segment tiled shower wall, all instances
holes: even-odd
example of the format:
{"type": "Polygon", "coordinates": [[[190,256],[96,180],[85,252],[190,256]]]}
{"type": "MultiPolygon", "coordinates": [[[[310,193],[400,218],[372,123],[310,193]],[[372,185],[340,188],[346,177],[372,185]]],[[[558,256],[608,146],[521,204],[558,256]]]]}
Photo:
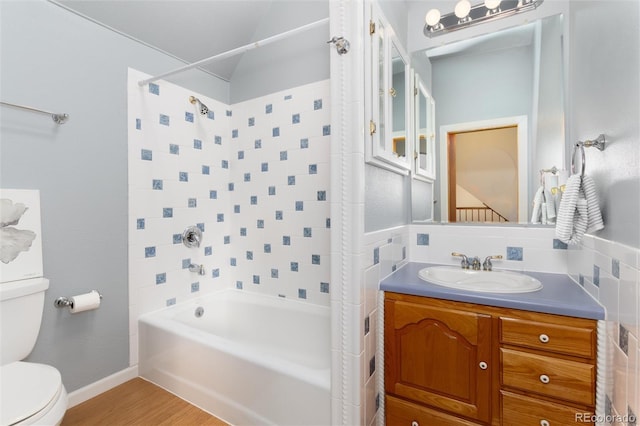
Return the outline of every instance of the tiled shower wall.
{"type": "Polygon", "coordinates": [[[605,414],[609,419],[603,424],[638,425],[637,416],[640,412],[640,347],[638,343],[640,336],[640,315],[638,311],[640,304],[640,250],[589,235],[587,234],[579,246],[570,246],[569,255],[569,274],[606,308],[607,314],[606,327],[607,331],[605,384],[605,414]]]}
{"type": "Polygon", "coordinates": [[[233,105],[227,105],[163,81],[139,87],[137,82],[149,77],[143,73],[129,69],[129,263],[131,364],[137,363],[137,319],[139,315],[224,288],[237,288],[329,306],[330,270],[329,156],[330,144],[329,80],[318,82],[233,105]],[[182,244],[181,233],[189,225],[197,226],[204,232],[200,248],[187,248],[182,244]],[[209,108],[207,115],[201,115],[197,107],[188,101],[193,94],[209,108]],[[190,263],[204,265],[205,276],[188,271],[190,263]]]}

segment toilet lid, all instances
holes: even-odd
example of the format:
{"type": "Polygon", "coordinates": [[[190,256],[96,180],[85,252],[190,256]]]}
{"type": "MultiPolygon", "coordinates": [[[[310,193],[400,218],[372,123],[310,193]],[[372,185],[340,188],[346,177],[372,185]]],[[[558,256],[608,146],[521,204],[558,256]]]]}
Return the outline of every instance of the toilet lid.
{"type": "Polygon", "coordinates": [[[0,382],[2,389],[0,396],[0,425],[11,425],[20,422],[44,409],[53,400],[58,397],[62,386],[61,375],[56,369],[48,365],[23,362],[14,362],[0,367],[0,382]]]}

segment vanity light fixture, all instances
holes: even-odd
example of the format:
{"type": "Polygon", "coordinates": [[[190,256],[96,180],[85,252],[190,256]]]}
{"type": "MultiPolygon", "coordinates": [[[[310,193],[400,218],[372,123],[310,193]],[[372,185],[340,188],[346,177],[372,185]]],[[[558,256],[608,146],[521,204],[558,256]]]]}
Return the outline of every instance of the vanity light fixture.
{"type": "Polygon", "coordinates": [[[482,3],[472,6],[469,0],[459,0],[455,7],[454,12],[444,15],[437,9],[432,9],[428,11],[425,17],[424,35],[430,38],[467,27],[475,24],[513,15],[521,12],[536,9],[544,0],[486,0],[482,3]]]}

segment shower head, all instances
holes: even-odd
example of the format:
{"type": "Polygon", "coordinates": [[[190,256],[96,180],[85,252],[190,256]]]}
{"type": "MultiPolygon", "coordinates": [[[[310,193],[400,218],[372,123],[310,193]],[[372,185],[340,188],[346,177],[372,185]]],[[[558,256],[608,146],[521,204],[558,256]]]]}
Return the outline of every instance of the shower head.
{"type": "Polygon", "coordinates": [[[190,103],[195,105],[197,102],[199,105],[199,110],[202,115],[206,115],[209,111],[209,108],[205,105],[197,98],[193,96],[190,96],[189,99],[190,103]]]}

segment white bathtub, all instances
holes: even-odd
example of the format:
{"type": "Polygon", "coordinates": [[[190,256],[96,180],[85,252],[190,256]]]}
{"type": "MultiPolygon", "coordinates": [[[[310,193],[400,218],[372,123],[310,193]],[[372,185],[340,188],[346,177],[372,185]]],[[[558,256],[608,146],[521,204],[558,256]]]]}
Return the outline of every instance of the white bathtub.
{"type": "Polygon", "coordinates": [[[330,425],[330,404],[330,309],[293,300],[262,295],[240,290],[229,289],[143,316],[139,320],[139,369],[140,375],[233,425],[330,425]],[[200,306],[205,312],[198,318],[195,312],[200,306]]]}

